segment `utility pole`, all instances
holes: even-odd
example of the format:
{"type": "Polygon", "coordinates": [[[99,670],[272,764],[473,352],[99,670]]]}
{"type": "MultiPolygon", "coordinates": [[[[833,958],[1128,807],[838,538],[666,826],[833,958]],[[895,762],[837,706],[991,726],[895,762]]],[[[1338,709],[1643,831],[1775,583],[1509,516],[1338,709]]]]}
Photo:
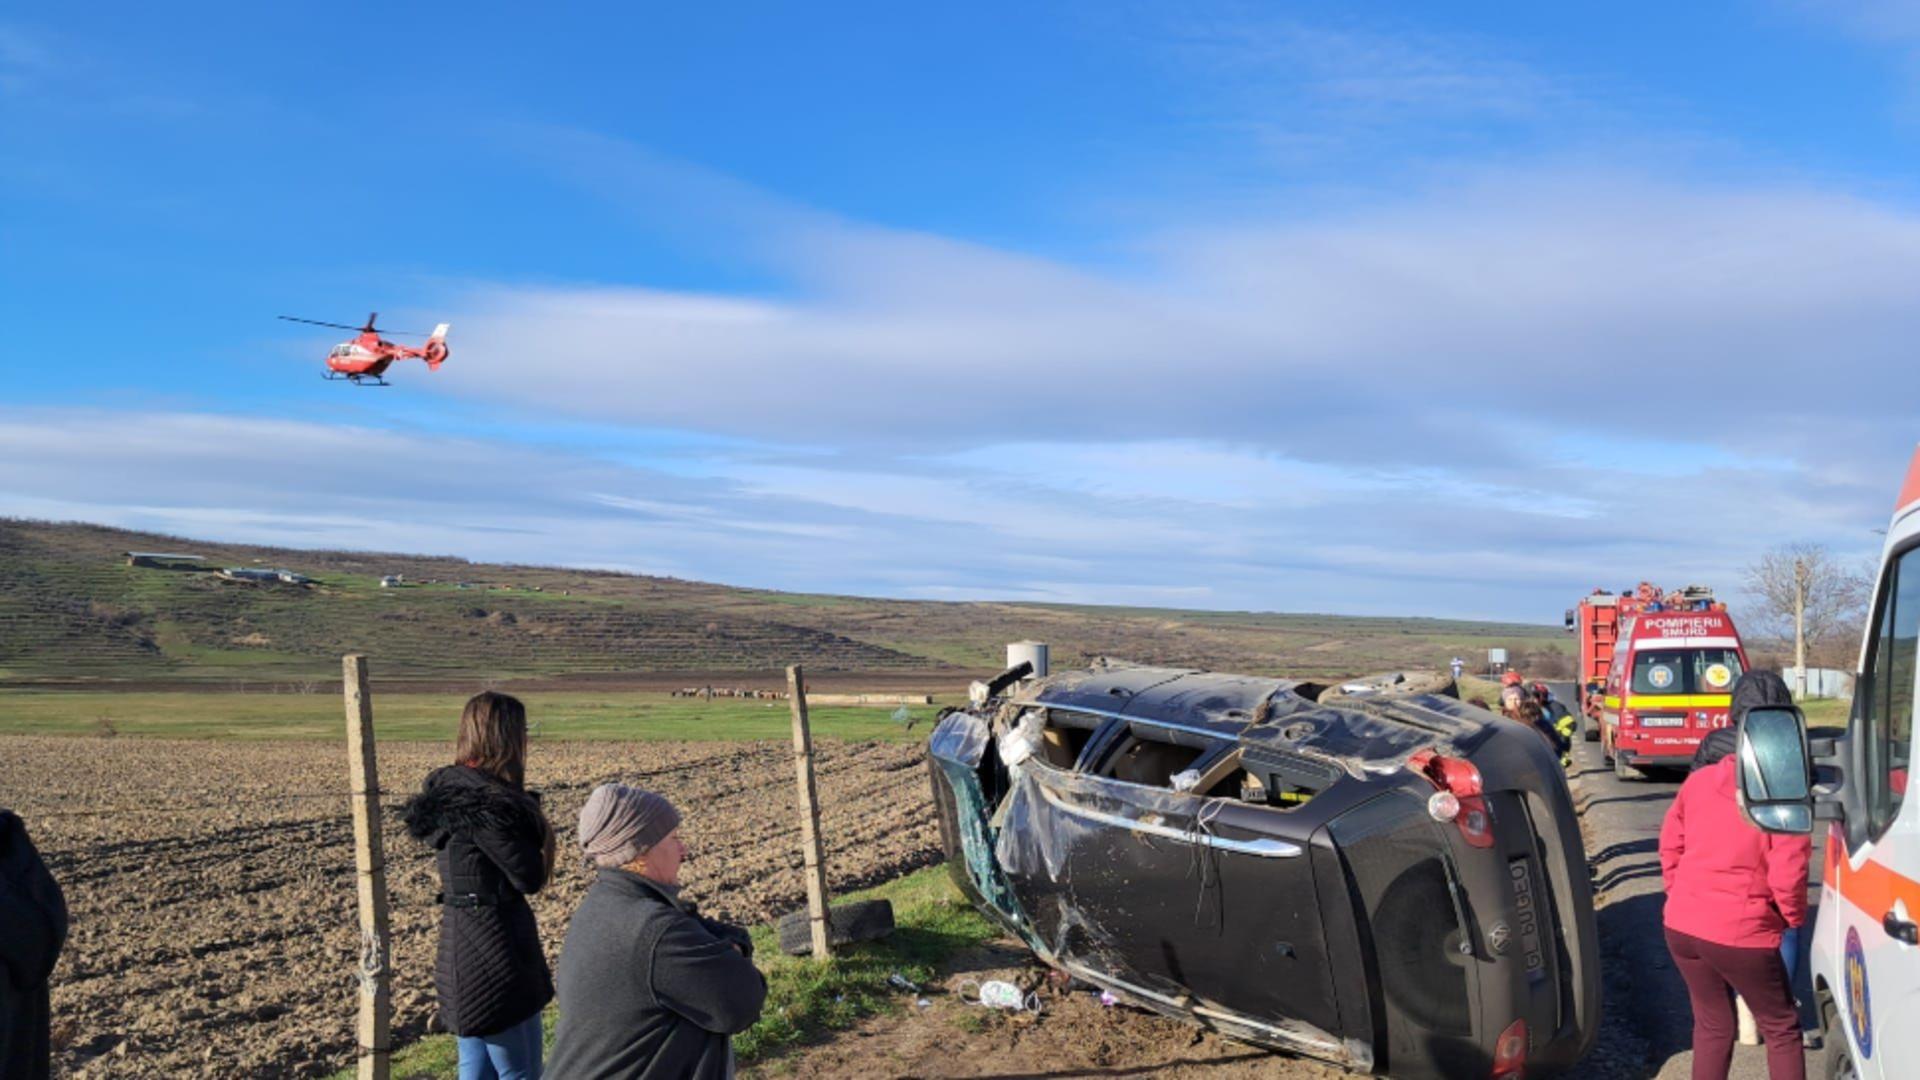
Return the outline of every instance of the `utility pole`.
{"type": "Polygon", "coordinates": [[[1805,701],[1807,694],[1807,663],[1805,643],[1805,612],[1810,586],[1810,570],[1804,557],[1797,557],[1794,562],[1794,596],[1795,652],[1798,690],[1796,695],[1798,700],[1805,701]]]}

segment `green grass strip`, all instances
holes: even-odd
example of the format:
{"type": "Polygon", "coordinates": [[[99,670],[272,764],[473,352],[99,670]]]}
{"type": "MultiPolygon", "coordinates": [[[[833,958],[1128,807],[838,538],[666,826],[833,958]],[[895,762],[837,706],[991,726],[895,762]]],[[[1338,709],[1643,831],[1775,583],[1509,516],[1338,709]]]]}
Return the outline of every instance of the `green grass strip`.
{"type": "MultiPolygon", "coordinates": [[[[0,734],[109,735],[195,739],[345,739],[342,706],[338,693],[198,693],[0,690],[0,734]]],[[[787,739],[792,735],[789,703],[783,700],[677,698],[661,692],[536,691],[519,695],[525,701],[536,739],[676,741],[787,739]]],[[[466,695],[375,692],[376,730],[383,741],[452,741],[466,695]]],[[[926,738],[938,706],[907,706],[914,728],[894,718],[897,706],[813,706],[809,711],[815,737],[850,740],[914,741],[926,738]]]]}

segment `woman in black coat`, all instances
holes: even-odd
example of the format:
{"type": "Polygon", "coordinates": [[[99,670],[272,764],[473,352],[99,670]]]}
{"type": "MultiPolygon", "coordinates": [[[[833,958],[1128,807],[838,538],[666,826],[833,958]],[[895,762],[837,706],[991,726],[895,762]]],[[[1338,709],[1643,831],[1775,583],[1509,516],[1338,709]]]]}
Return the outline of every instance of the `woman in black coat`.
{"type": "Polygon", "coordinates": [[[0,810],[0,1076],[10,1080],[42,1080],[50,1075],[50,1031],[49,980],[68,932],[68,913],[61,890],[48,871],[19,818],[9,811],[0,810]]]}
{"type": "Polygon", "coordinates": [[[542,1071],[542,1011],[554,993],[534,917],[525,897],[547,884],[554,860],[554,836],[536,795],[523,787],[527,729],[525,707],[512,696],[489,692],[471,698],[462,714],[454,764],[434,771],[404,810],[408,832],[435,848],[443,909],[435,976],[441,1017],[458,1039],[460,1080],[538,1080],[542,1071]]]}

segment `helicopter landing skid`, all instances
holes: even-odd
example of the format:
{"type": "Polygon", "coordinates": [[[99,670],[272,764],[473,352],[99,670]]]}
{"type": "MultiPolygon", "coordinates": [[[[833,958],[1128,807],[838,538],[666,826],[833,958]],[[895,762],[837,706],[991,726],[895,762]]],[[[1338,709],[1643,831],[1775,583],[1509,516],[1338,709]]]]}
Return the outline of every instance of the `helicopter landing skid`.
{"type": "Polygon", "coordinates": [[[332,372],[325,372],[320,376],[327,381],[349,381],[357,386],[371,386],[384,387],[392,385],[379,376],[366,376],[332,372]]]}

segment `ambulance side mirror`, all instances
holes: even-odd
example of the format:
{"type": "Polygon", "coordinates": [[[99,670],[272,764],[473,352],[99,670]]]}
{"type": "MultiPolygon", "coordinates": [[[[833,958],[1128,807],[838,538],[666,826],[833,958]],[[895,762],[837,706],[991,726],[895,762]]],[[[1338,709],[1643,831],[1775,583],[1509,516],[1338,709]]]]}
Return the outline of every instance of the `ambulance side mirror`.
{"type": "Polygon", "coordinates": [[[1815,817],[1811,765],[1804,717],[1796,706],[1773,706],[1750,709],[1739,723],[1736,768],[1742,811],[1756,827],[1774,833],[1811,834],[1815,817]]]}

